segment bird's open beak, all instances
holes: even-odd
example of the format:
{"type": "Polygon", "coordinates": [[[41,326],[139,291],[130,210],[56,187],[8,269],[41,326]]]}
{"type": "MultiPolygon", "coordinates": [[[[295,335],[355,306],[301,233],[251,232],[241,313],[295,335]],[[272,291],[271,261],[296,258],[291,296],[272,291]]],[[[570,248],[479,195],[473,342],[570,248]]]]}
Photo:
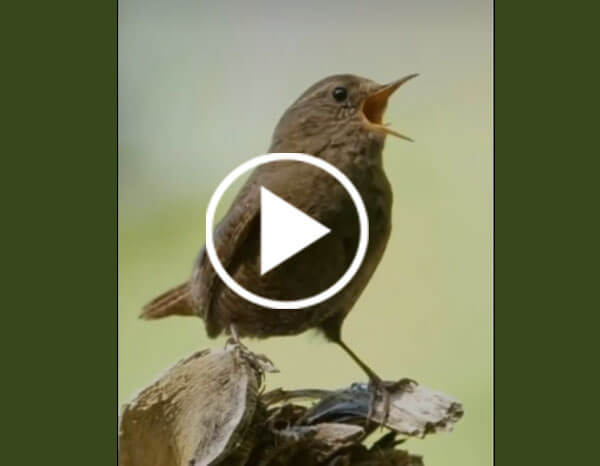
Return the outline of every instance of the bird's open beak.
{"type": "Polygon", "coordinates": [[[402,134],[391,129],[382,121],[389,97],[401,86],[408,81],[418,76],[418,74],[411,74],[389,84],[378,87],[370,94],[364,100],[361,108],[365,123],[370,130],[385,134],[389,134],[412,142],[412,139],[402,134]]]}

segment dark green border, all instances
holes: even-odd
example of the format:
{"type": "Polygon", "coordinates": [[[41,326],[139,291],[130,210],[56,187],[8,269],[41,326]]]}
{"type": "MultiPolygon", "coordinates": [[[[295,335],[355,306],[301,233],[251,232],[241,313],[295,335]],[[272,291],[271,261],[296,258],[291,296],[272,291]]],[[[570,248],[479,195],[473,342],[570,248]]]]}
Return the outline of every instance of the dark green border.
{"type": "Polygon", "coordinates": [[[598,306],[598,137],[597,18],[588,4],[573,2],[567,4],[511,1],[495,3],[495,375],[495,457],[498,465],[588,464],[597,462],[597,438],[598,306]]]}
{"type": "Polygon", "coordinates": [[[117,71],[117,2],[107,1],[10,2],[3,9],[3,59],[2,190],[6,201],[2,216],[3,236],[2,339],[2,417],[4,429],[2,464],[112,465],[117,463],[117,71]]]}

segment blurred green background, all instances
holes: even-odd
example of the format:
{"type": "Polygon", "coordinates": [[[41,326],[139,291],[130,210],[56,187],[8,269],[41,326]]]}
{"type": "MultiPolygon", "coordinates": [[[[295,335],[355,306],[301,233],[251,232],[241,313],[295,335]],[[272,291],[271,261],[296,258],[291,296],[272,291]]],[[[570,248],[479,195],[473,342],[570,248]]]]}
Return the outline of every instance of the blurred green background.
{"type": "MultiPolygon", "coordinates": [[[[353,348],[385,378],[409,377],[450,394],[464,403],[466,414],[453,432],[407,443],[409,450],[423,454],[428,466],[491,464],[492,406],[491,371],[492,143],[491,120],[491,2],[470,0],[429,0],[417,2],[227,2],[120,0],[119,11],[119,399],[122,404],[180,358],[200,348],[222,346],[225,340],[207,340],[201,319],[175,318],[150,323],[136,319],[142,305],[159,293],[188,278],[194,258],[204,242],[204,209],[217,183],[236,165],[267,150],[274,125],[287,106],[314,81],[333,73],[351,72],[383,83],[416,71],[422,74],[392,97],[386,116],[394,128],[416,139],[414,144],[388,137],[383,160],[394,191],[393,230],[386,254],[373,279],[344,325],[344,335],[353,348]]],[[[268,377],[268,387],[340,387],[365,377],[343,352],[311,332],[296,337],[247,342],[254,351],[268,353],[282,372],[268,377]]]]}

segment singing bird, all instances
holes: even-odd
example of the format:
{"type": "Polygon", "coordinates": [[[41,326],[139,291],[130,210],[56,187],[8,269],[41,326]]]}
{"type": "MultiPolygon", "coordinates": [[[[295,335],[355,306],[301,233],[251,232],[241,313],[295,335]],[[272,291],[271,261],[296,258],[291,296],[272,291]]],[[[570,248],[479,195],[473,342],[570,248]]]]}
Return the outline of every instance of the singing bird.
{"type": "MultiPolygon", "coordinates": [[[[308,88],[285,112],[275,128],[269,152],[304,153],[323,159],[341,170],[355,185],[365,204],[369,221],[369,241],[366,255],[358,272],[347,286],[325,302],[299,310],[278,310],[261,307],[241,298],[220,280],[203,249],[196,260],[190,280],[162,294],[144,307],[141,318],[155,319],[173,315],[198,316],[203,319],[209,337],[215,337],[225,331],[238,342],[240,337],[264,338],[277,335],[294,335],[310,329],[320,329],[327,339],[339,345],[365,372],[378,392],[385,394],[389,388],[379,376],[352,351],[342,339],[341,328],[345,318],[367,285],[382,257],[391,232],[392,189],[384,171],[382,156],[386,134],[410,140],[383,123],[383,116],[390,96],[402,85],[418,75],[412,74],[384,86],[353,74],[328,76],[308,88]]],[[[216,228],[214,236],[215,248],[223,266],[237,283],[257,294],[274,299],[289,300],[311,296],[329,287],[343,275],[355,255],[359,236],[358,216],[349,196],[339,182],[320,169],[300,162],[272,162],[255,169],[216,228]],[[260,268],[260,191],[261,185],[330,229],[330,233],[262,276],[260,268]]]]}

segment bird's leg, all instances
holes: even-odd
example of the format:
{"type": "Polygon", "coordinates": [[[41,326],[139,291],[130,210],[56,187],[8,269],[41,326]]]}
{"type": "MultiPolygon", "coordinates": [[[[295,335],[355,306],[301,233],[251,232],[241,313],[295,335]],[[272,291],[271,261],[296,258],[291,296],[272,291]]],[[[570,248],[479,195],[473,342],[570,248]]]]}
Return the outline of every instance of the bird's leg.
{"type": "Polygon", "coordinates": [[[339,338],[334,340],[356,363],[365,373],[369,378],[372,389],[371,399],[367,416],[367,422],[371,419],[374,413],[378,394],[382,395],[383,408],[382,425],[385,425],[389,416],[391,393],[409,387],[416,382],[411,379],[405,378],[395,382],[387,382],[382,379],[364,362],[339,338]]]}
{"type": "Polygon", "coordinates": [[[232,344],[239,349],[242,354],[247,355],[253,354],[245,344],[241,342],[237,328],[235,324],[231,323],[229,325],[229,331],[230,337],[227,342],[228,345],[232,344]]]}
{"type": "Polygon", "coordinates": [[[233,340],[235,344],[242,346],[244,346],[243,345],[240,340],[235,324],[231,323],[229,326],[230,335],[233,340]]]}
{"type": "Polygon", "coordinates": [[[262,374],[265,372],[279,372],[270,359],[264,355],[254,353],[245,345],[241,341],[235,324],[231,323],[229,326],[230,339],[228,340],[228,344],[233,343],[238,350],[240,355],[245,359],[256,369],[262,374]]]}

